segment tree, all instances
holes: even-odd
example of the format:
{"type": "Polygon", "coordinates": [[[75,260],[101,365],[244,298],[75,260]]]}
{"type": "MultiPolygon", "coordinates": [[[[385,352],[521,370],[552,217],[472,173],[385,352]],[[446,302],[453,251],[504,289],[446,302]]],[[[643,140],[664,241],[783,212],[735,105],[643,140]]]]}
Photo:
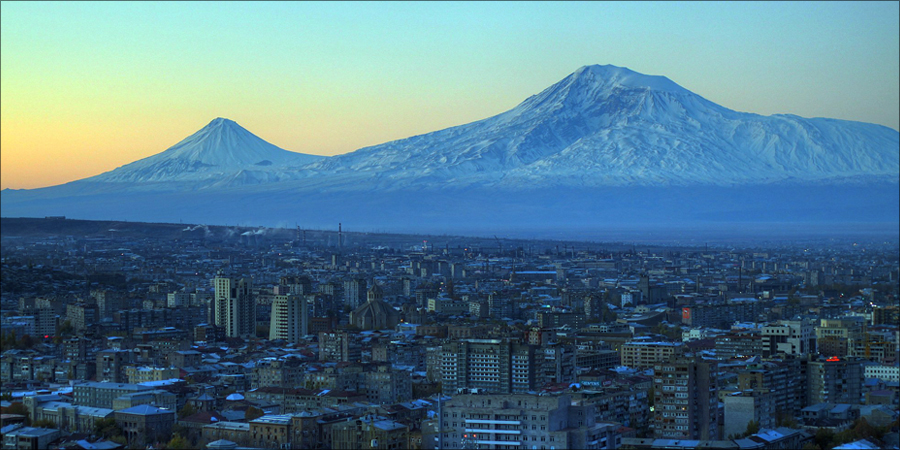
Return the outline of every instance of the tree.
{"type": "Polygon", "coordinates": [[[776,413],[776,426],[781,427],[785,427],[795,429],[800,427],[796,419],[791,415],[784,412],[779,409],[776,413]]]}
{"type": "Polygon", "coordinates": [[[178,413],[179,420],[189,416],[196,414],[196,409],[191,402],[186,402],[184,406],[178,413]]]}
{"type": "Polygon", "coordinates": [[[190,444],[187,439],[178,434],[174,434],[172,438],[166,446],[166,448],[173,449],[185,449],[192,448],[190,444]]]}
{"type": "Polygon", "coordinates": [[[26,420],[26,425],[30,424],[30,415],[28,410],[23,403],[19,402],[14,402],[8,407],[2,409],[2,414],[13,414],[25,416],[26,420]]]}
{"type": "Polygon", "coordinates": [[[4,336],[1,343],[2,343],[2,351],[16,346],[17,339],[16,330],[10,330],[10,332],[4,336]]]}
{"type": "Polygon", "coordinates": [[[75,332],[74,326],[71,324],[70,320],[66,320],[58,327],[58,336],[72,336],[75,332]]]}
{"type": "Polygon", "coordinates": [[[878,431],[875,427],[868,423],[865,417],[860,417],[857,421],[852,429],[855,436],[854,440],[861,439],[868,439],[873,437],[877,437],[878,431]]]}
{"type": "Polygon", "coordinates": [[[33,427],[40,428],[57,428],[57,424],[54,422],[48,419],[42,419],[40,420],[34,421],[31,426],[33,427]]]}
{"type": "Polygon", "coordinates": [[[248,422],[256,419],[263,416],[264,412],[260,409],[256,407],[250,406],[245,412],[245,418],[248,422]]]}
{"type": "Polygon", "coordinates": [[[838,445],[854,441],[858,439],[855,434],[854,429],[848,429],[835,434],[833,437],[832,445],[838,445]]]}
{"type": "Polygon", "coordinates": [[[831,444],[834,438],[834,433],[829,429],[823,428],[819,428],[816,433],[814,437],[814,441],[817,446],[821,449],[827,449],[831,444]]]}
{"type": "Polygon", "coordinates": [[[180,423],[176,423],[172,429],[172,435],[175,436],[176,435],[185,438],[189,444],[189,448],[198,448],[197,441],[200,436],[200,430],[188,427],[180,423]]]}
{"type": "Polygon", "coordinates": [[[743,435],[743,437],[745,437],[758,433],[760,428],[759,422],[752,420],[750,420],[747,425],[747,427],[743,435]]]}
{"type": "Polygon", "coordinates": [[[116,422],[114,418],[110,417],[101,419],[95,421],[94,426],[95,435],[96,434],[106,439],[113,440],[114,437],[123,435],[123,432],[116,422]]]}
{"type": "Polygon", "coordinates": [[[29,349],[33,347],[35,343],[33,338],[29,335],[25,333],[19,341],[16,346],[19,349],[29,349]]]}

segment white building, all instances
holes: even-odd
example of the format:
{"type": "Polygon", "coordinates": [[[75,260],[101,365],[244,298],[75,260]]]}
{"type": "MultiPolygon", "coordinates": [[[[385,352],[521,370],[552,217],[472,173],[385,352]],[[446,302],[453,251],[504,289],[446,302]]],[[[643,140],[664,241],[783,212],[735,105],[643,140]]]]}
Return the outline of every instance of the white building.
{"type": "Polygon", "coordinates": [[[900,366],[870,365],[866,365],[864,371],[865,378],[875,378],[886,381],[900,382],[900,366]]]}
{"type": "Polygon", "coordinates": [[[225,277],[220,274],[213,281],[215,291],[214,304],[214,313],[215,325],[224,327],[226,337],[251,337],[256,335],[256,303],[251,290],[252,282],[251,278],[237,278],[225,277]]]}
{"type": "Polygon", "coordinates": [[[309,308],[306,298],[301,295],[290,294],[288,295],[276,295],[273,300],[271,308],[270,327],[269,340],[282,339],[292,342],[299,342],[302,337],[308,334],[308,312],[309,308]]]}

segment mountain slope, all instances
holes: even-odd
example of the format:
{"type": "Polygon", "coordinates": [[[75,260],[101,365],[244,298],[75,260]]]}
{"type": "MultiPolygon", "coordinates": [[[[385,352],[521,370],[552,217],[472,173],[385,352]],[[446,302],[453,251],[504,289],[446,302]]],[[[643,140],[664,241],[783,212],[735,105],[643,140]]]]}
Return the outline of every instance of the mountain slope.
{"type": "Polygon", "coordinates": [[[137,183],[149,183],[183,181],[210,181],[217,185],[229,181],[237,184],[246,183],[253,184],[281,179],[283,173],[289,173],[299,167],[326,157],[303,154],[284,150],[261,139],[229,119],[216,118],[200,130],[161,153],[145,158],[110,171],[84,180],[92,182],[137,183]]]}
{"type": "Polygon", "coordinates": [[[819,118],[808,119],[790,115],[763,116],[729,110],[692,93],[664,77],[648,76],[615,66],[586,66],[508,111],[480,121],[370,147],[330,158],[292,153],[271,145],[230,121],[219,118],[166,151],[94,177],[43,189],[1,191],[3,217],[61,215],[75,218],[232,224],[329,227],[340,221],[360,229],[387,229],[414,232],[482,232],[504,230],[563,232],[613,226],[667,229],[673,224],[700,229],[711,226],[740,229],[747,223],[818,224],[863,222],[886,224],[895,236],[900,215],[900,132],[879,125],[819,118]]]}
{"type": "Polygon", "coordinates": [[[367,173],[394,181],[399,186],[449,180],[463,185],[480,184],[491,186],[559,186],[737,184],[786,181],[814,181],[873,176],[896,180],[900,168],[898,131],[877,125],[829,119],[808,119],[787,115],[762,116],[733,111],[703,99],[664,77],[648,76],[615,66],[586,66],[507,112],[476,122],[367,148],[314,163],[306,168],[309,172],[348,174],[355,177],[367,173]]]}

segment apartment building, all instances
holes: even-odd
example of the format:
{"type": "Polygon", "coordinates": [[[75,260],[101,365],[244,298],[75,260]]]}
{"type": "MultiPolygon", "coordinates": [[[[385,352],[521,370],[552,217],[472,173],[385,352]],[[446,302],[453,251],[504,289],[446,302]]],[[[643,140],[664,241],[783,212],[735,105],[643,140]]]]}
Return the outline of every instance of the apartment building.
{"type": "Polygon", "coordinates": [[[661,438],[700,440],[714,440],[720,438],[716,373],[718,363],[699,358],[677,357],[663,363],[654,364],[654,386],[655,408],[652,421],[655,436],[661,438]]]}
{"type": "Polygon", "coordinates": [[[574,406],[569,395],[555,395],[537,396],[524,394],[502,395],[457,395],[441,405],[438,417],[423,426],[423,447],[428,448],[445,448],[523,449],[532,448],[557,449],[613,449],[619,447],[620,437],[617,433],[618,424],[597,423],[593,406],[574,406]]]}
{"type": "Polygon", "coordinates": [[[680,342],[642,341],[631,341],[623,344],[620,349],[621,353],[621,364],[633,368],[649,368],[661,362],[668,361],[671,357],[680,356],[684,353],[684,344],[680,342]]]}
{"type": "Polygon", "coordinates": [[[805,354],[816,353],[816,337],[815,328],[812,323],[801,321],[780,320],[773,324],[770,324],[762,328],[762,356],[766,358],[781,353],[788,355],[801,355],[805,354]]]}
{"type": "Polygon", "coordinates": [[[471,339],[451,342],[442,347],[441,367],[442,385],[444,393],[454,394],[463,389],[475,389],[490,393],[516,393],[536,390],[543,383],[541,354],[539,346],[512,342],[498,339],[471,339]]]}
{"type": "Polygon", "coordinates": [[[125,366],[125,377],[128,383],[135,384],[154,381],[161,381],[175,378],[179,378],[179,368],[171,367],[166,368],[162,367],[151,367],[125,366]]]}
{"type": "Polygon", "coordinates": [[[248,278],[242,278],[224,277],[221,273],[212,281],[215,290],[214,299],[214,325],[224,327],[226,337],[254,337],[256,332],[256,303],[252,293],[252,280],[248,278]]]}
{"type": "Polygon", "coordinates": [[[306,297],[301,295],[291,294],[286,295],[275,295],[271,307],[269,340],[283,339],[287,341],[296,343],[300,342],[301,338],[309,333],[309,309],[306,297]]]}

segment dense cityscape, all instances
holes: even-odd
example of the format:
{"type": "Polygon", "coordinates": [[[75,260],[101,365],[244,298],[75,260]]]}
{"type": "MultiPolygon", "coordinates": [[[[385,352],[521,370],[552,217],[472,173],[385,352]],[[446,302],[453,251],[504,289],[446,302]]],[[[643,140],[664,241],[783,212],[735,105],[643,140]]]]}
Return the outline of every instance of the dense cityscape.
{"type": "Polygon", "coordinates": [[[2,448],[116,449],[120,448],[487,449],[898,448],[899,324],[897,242],[785,243],[763,247],[717,245],[686,246],[522,240],[501,237],[411,236],[327,230],[252,228],[77,221],[61,218],[2,220],[2,429],[2,448]]]}
{"type": "Polygon", "coordinates": [[[0,163],[0,450],[378,450],[689,450],[900,450],[900,2],[767,2],[384,2],[37,2],[1,0],[0,163]]]}

